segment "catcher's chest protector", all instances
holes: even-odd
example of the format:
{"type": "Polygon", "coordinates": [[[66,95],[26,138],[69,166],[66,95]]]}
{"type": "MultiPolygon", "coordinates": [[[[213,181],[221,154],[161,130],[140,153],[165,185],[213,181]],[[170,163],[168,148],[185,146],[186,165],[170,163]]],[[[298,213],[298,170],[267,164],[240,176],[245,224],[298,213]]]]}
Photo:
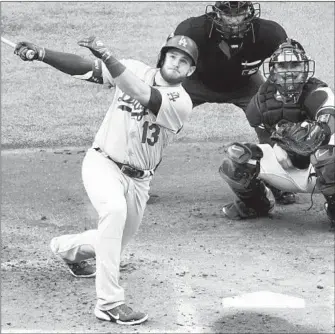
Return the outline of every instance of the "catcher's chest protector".
{"type": "Polygon", "coordinates": [[[266,82],[261,88],[259,92],[258,99],[260,111],[261,115],[262,113],[263,124],[273,127],[276,124],[281,120],[285,120],[296,123],[305,120],[307,117],[300,104],[300,103],[285,104],[281,101],[276,100],[275,96],[276,89],[274,85],[270,83],[266,82]]]}
{"type": "Polygon", "coordinates": [[[297,104],[285,104],[281,101],[276,100],[275,96],[276,90],[275,85],[267,81],[262,85],[258,94],[259,112],[262,114],[263,124],[267,125],[271,127],[278,123],[281,120],[285,120],[290,121],[296,123],[301,122],[308,119],[314,120],[314,114],[310,114],[303,105],[306,98],[311,92],[320,87],[326,87],[327,85],[323,82],[315,78],[310,78],[304,87],[300,98],[297,104]]]}

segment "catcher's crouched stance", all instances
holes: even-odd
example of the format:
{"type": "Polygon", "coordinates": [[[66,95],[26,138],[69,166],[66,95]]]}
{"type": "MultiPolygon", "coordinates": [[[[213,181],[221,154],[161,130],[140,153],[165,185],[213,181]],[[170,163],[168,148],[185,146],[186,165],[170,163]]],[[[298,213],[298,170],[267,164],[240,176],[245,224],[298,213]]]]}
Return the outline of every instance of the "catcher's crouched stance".
{"type": "Polygon", "coordinates": [[[271,192],[265,185],[271,185],[283,191],[298,193],[322,193],[326,200],[324,207],[333,227],[335,223],[335,119],[334,94],[326,84],[312,77],[314,73],[314,62],[308,59],[302,47],[298,42],[289,39],[279,47],[269,61],[269,72],[264,71],[268,80],[263,84],[248,106],[247,113],[248,120],[252,126],[261,126],[271,133],[271,143],[267,144],[237,143],[229,143],[224,148],[224,158],[219,170],[221,177],[226,181],[237,197],[233,203],[223,206],[223,212],[228,218],[233,219],[253,218],[268,215],[275,205],[271,192]]]}

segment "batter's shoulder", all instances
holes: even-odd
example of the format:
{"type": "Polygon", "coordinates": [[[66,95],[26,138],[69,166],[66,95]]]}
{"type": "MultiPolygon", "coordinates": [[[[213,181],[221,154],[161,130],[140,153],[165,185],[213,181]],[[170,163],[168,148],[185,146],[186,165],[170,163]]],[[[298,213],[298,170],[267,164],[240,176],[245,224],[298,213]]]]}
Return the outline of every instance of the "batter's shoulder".
{"type": "Polygon", "coordinates": [[[193,104],[190,96],[186,91],[183,86],[180,86],[180,92],[185,105],[190,109],[192,110],[193,106],[193,104]]]}
{"type": "Polygon", "coordinates": [[[187,104],[191,103],[192,105],[191,99],[189,95],[181,84],[176,86],[157,86],[156,88],[162,92],[160,93],[163,93],[169,96],[170,100],[173,100],[173,102],[179,101],[183,101],[181,102],[184,103],[186,102],[187,104]]]}

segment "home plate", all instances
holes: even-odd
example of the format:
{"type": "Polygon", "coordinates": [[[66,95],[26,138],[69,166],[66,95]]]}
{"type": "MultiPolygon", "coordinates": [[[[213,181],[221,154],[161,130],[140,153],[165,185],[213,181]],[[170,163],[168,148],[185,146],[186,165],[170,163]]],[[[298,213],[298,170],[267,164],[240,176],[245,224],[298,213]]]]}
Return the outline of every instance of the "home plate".
{"type": "Polygon", "coordinates": [[[224,298],[222,300],[222,304],[224,308],[237,308],[246,309],[269,308],[292,308],[294,309],[305,308],[305,301],[304,299],[278,293],[274,293],[269,291],[261,291],[259,292],[249,293],[237,296],[224,298]]]}

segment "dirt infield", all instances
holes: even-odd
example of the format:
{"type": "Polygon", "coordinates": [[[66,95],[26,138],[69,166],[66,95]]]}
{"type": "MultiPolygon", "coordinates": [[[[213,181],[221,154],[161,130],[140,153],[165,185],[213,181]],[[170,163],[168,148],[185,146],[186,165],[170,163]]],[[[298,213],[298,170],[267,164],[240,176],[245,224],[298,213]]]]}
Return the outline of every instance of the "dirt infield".
{"type": "Polygon", "coordinates": [[[237,222],[224,219],[221,214],[222,205],[233,197],[217,172],[221,159],[219,143],[175,143],[169,147],[152,184],[152,193],[158,196],[153,204],[148,205],[140,231],[127,249],[122,259],[121,283],[125,287],[127,300],[133,307],[149,313],[149,321],[140,326],[126,327],[98,321],[92,313],[95,303],[94,279],[76,279],[71,276],[58,258],[53,257],[49,249],[49,242],[52,237],[66,233],[74,233],[95,227],[97,216],[88,200],[81,181],[81,164],[86,148],[24,151],[2,151],[2,262],[1,266],[2,284],[2,333],[32,332],[101,333],[115,332],[142,333],[327,333],[334,332],[334,237],[323,209],[322,195],[313,195],[314,206],[308,211],[311,195],[299,195],[297,204],[285,207],[277,207],[271,218],[237,222]],[[291,295],[305,299],[305,309],[279,309],[231,310],[222,308],[221,298],[263,290],[291,295]]]}

